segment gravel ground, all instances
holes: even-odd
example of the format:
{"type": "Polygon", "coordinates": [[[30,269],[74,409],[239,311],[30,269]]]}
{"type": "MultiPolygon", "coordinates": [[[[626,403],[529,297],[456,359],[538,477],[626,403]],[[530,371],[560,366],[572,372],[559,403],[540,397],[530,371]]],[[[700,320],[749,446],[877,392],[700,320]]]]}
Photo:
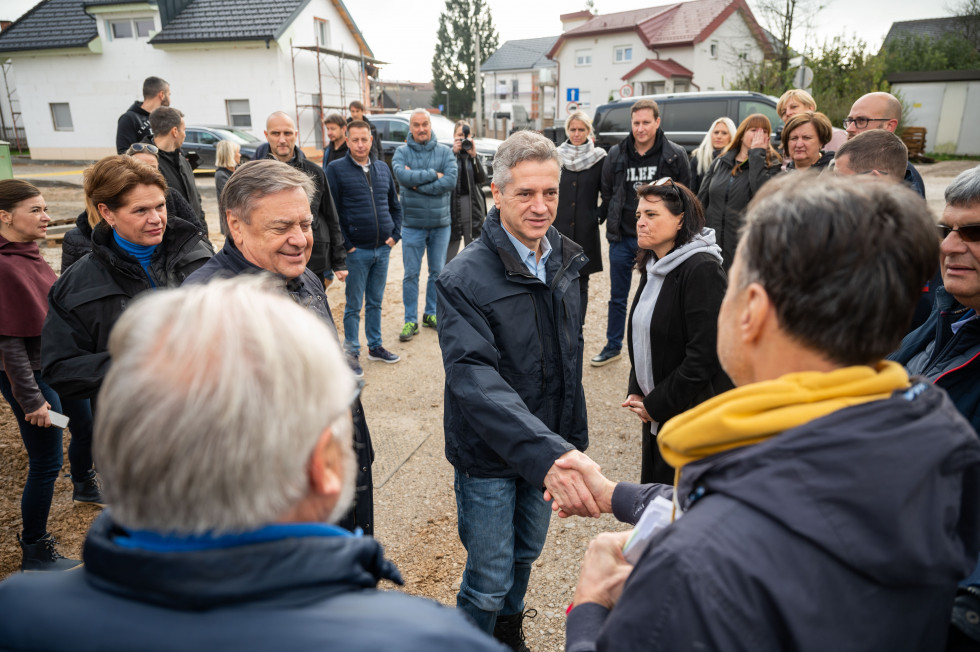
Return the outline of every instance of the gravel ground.
{"type": "MultiPolygon", "coordinates": [[[[435,331],[423,328],[413,341],[401,344],[397,337],[402,321],[401,282],[402,268],[400,246],[392,254],[382,320],[385,345],[403,358],[399,364],[387,365],[362,359],[367,383],[362,396],[377,455],[374,466],[376,535],[402,572],[406,584],[402,590],[453,605],[466,557],[456,532],[452,471],[443,454],[442,419],[443,370],[435,331]]],[[[529,647],[536,652],[564,649],[564,609],[570,602],[586,545],[598,532],[624,528],[608,514],[599,519],[553,519],[546,545],[531,577],[526,605],[537,610],[537,617],[524,621],[529,647]]],[[[626,390],[629,365],[625,358],[601,368],[585,367],[583,378],[589,410],[591,443],[588,453],[610,478],[632,480],[639,477],[640,425],[637,418],[618,406],[626,390]]],[[[20,529],[19,499],[27,464],[17,429],[6,402],[0,404],[0,578],[18,570],[20,554],[16,536],[20,529]]],[[[70,481],[62,477],[57,484],[49,525],[67,555],[78,558],[85,529],[98,512],[90,506],[72,506],[70,481]]],[[[608,274],[596,274],[590,284],[590,301],[585,328],[585,356],[595,355],[603,345],[608,274]]],[[[973,164],[956,161],[921,167],[934,214],[942,211],[942,192],[953,176],[973,164]]],[[[54,217],[74,217],[84,205],[79,188],[50,187],[43,190],[54,217]]],[[[215,245],[221,246],[215,219],[217,209],[211,177],[199,178],[215,245]]],[[[336,283],[327,292],[336,318],[339,323],[344,303],[343,287],[336,283]]],[[[56,271],[60,266],[60,248],[41,249],[56,271]]]]}

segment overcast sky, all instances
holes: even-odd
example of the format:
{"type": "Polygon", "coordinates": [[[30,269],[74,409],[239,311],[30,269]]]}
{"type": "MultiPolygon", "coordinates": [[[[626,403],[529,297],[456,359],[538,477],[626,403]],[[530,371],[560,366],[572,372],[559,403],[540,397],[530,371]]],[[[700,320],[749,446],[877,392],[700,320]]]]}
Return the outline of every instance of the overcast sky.
{"type": "MultiPolygon", "coordinates": [[[[427,81],[431,79],[431,61],[434,51],[439,15],[445,4],[442,0],[346,0],[345,3],[377,58],[390,64],[382,67],[382,77],[391,80],[427,81]]],[[[818,14],[812,36],[813,44],[793,41],[792,45],[798,49],[807,45],[817,45],[837,35],[858,36],[877,49],[892,22],[946,16],[949,0],[932,1],[920,0],[808,0],[824,7],[818,14]]],[[[488,0],[501,41],[558,35],[561,30],[559,15],[583,9],[585,0],[488,0]]],[[[596,10],[602,14],[665,4],[664,0],[595,0],[596,10]]],[[[15,19],[35,5],[37,0],[0,0],[0,19],[15,19]]],[[[750,6],[755,7],[755,0],[749,0],[750,6]]]]}

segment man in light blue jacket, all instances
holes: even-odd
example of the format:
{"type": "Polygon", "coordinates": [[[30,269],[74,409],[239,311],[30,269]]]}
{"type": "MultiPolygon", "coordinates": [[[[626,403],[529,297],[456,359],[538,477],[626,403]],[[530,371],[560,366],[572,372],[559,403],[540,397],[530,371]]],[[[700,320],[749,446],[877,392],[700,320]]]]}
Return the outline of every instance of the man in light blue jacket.
{"type": "Polygon", "coordinates": [[[432,131],[428,110],[415,109],[410,118],[410,134],[405,144],[397,149],[392,159],[392,169],[401,188],[401,202],[403,210],[402,236],[404,273],[403,286],[403,301],[405,309],[405,323],[399,337],[401,341],[410,341],[418,332],[418,288],[422,257],[427,252],[428,278],[422,325],[436,329],[436,301],[435,280],[441,271],[445,262],[451,223],[450,205],[451,193],[457,181],[457,168],[452,150],[448,146],[439,144],[432,131]]]}

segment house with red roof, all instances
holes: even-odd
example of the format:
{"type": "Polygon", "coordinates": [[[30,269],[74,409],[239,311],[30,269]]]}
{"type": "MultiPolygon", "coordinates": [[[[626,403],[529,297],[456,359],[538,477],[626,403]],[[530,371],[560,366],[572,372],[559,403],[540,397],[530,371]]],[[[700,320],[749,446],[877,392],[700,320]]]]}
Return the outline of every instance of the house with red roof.
{"type": "Polygon", "coordinates": [[[758,23],[745,0],[693,0],[609,14],[594,14],[582,11],[561,15],[563,30],[547,55],[558,64],[557,77],[558,95],[564,116],[577,106],[591,114],[598,105],[623,97],[670,92],[727,90],[746,67],[760,61],[773,51],[767,34],[758,23]]]}

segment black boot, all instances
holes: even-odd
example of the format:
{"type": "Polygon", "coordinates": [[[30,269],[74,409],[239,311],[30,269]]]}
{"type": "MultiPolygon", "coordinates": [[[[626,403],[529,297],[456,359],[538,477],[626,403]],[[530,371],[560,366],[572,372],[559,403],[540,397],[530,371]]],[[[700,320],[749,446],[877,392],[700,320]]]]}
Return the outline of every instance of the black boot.
{"type": "Polygon", "coordinates": [[[73,489],[73,501],[81,503],[89,503],[104,507],[104,500],[96,473],[93,469],[84,480],[76,482],[72,479],[73,489]]]}
{"type": "Polygon", "coordinates": [[[531,652],[524,642],[525,638],[522,628],[522,622],[524,618],[536,618],[536,610],[532,609],[528,609],[522,613],[507,615],[498,615],[492,636],[516,652],[531,652]]]}
{"type": "Polygon", "coordinates": [[[18,537],[23,553],[21,571],[60,571],[72,569],[80,565],[82,561],[65,558],[56,549],[56,541],[50,533],[46,533],[42,538],[33,543],[26,543],[18,537]]]}

